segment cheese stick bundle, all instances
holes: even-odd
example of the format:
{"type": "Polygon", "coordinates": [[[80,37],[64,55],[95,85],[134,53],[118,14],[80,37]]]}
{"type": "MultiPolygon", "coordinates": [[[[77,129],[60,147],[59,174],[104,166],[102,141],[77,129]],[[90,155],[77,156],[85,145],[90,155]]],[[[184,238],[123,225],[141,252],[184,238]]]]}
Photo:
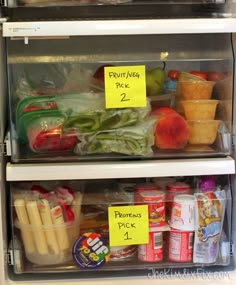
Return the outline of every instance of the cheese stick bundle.
{"type": "Polygon", "coordinates": [[[32,226],[32,232],[34,237],[35,245],[36,243],[37,252],[41,255],[47,255],[48,253],[48,247],[46,237],[44,231],[42,227],[42,223],[36,200],[32,201],[28,201],[26,204],[26,206],[29,218],[30,223],[32,226]]]}
{"type": "Polygon", "coordinates": [[[26,209],[25,204],[25,200],[23,199],[15,199],[14,204],[15,209],[18,220],[20,224],[21,234],[24,246],[25,252],[29,254],[33,254],[36,251],[33,237],[31,229],[29,227],[30,224],[28,215],[26,209]]]}
{"type": "Polygon", "coordinates": [[[54,254],[59,254],[60,250],[57,242],[56,235],[55,231],[53,227],[53,223],[51,215],[51,211],[50,208],[49,203],[46,199],[42,199],[38,201],[38,207],[41,219],[44,227],[47,242],[48,248],[49,246],[49,251],[53,253],[54,254]]]}
{"type": "Polygon", "coordinates": [[[69,187],[63,186],[59,186],[52,191],[47,191],[43,192],[39,186],[33,186],[30,191],[19,191],[19,189],[13,193],[12,198],[14,202],[14,206],[18,222],[16,223],[16,227],[20,229],[25,252],[27,259],[33,263],[41,265],[46,265],[63,263],[72,259],[72,255],[71,252],[73,243],[79,238],[81,216],[82,192],[73,192],[69,187]]]}

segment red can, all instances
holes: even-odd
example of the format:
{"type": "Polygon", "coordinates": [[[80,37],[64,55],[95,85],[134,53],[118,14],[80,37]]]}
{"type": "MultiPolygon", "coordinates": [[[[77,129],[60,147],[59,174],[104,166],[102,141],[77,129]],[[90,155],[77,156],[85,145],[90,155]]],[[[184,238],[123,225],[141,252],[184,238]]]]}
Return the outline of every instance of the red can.
{"type": "Polygon", "coordinates": [[[193,257],[193,241],[194,233],[192,232],[182,232],[170,229],[172,230],[169,232],[168,247],[168,258],[170,261],[181,262],[191,262],[193,257]]]}
{"type": "Polygon", "coordinates": [[[162,261],[163,259],[163,232],[149,232],[149,242],[148,244],[138,245],[138,258],[140,261],[149,262],[153,262],[162,261]]]}
{"type": "Polygon", "coordinates": [[[183,182],[172,182],[174,183],[170,183],[167,185],[166,202],[166,214],[167,220],[169,220],[171,216],[171,211],[173,204],[174,196],[181,194],[190,194],[190,186],[187,184],[183,182]]]}

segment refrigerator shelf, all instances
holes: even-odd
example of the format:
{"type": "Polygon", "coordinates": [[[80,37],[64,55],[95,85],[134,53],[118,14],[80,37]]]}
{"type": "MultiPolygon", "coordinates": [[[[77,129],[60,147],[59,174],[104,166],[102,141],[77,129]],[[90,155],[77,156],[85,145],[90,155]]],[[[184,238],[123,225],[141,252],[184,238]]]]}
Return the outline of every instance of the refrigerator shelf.
{"type": "Polygon", "coordinates": [[[235,163],[232,157],[228,156],[223,158],[185,159],[173,159],[150,161],[122,161],[114,162],[110,161],[106,162],[95,162],[73,163],[52,163],[30,164],[32,163],[16,164],[8,163],[6,169],[6,177],[7,181],[22,181],[45,180],[51,180],[88,179],[122,178],[139,178],[141,173],[143,177],[152,177],[181,176],[202,175],[209,174],[207,175],[228,174],[235,174],[235,163]]]}
{"type": "Polygon", "coordinates": [[[19,22],[7,22],[3,23],[3,37],[31,37],[33,38],[38,37],[76,36],[101,35],[127,35],[160,34],[179,34],[224,33],[231,33],[236,31],[236,19],[230,18],[212,19],[198,18],[196,19],[168,19],[122,20],[94,20],[72,21],[53,21],[19,22]]]}

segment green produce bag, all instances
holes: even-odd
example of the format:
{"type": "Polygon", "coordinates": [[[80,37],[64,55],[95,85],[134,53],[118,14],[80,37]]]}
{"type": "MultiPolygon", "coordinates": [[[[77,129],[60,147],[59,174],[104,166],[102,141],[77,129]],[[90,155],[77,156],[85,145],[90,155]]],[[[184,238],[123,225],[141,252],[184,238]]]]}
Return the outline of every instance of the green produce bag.
{"type": "Polygon", "coordinates": [[[129,155],[136,155],[141,156],[150,155],[152,152],[152,148],[151,148],[154,143],[154,127],[156,120],[155,118],[150,118],[141,123],[135,126],[128,127],[111,130],[105,130],[90,134],[82,135],[78,136],[80,141],[75,148],[75,152],[82,155],[100,153],[98,154],[111,153],[119,153],[129,155]]]}
{"type": "Polygon", "coordinates": [[[72,94],[57,95],[56,99],[56,103],[59,110],[67,117],[63,125],[63,130],[70,129],[76,129],[80,133],[85,133],[97,131],[102,130],[115,129],[134,125],[139,123],[143,121],[147,116],[150,112],[151,108],[148,100],[146,107],[134,108],[112,109],[105,109],[105,101],[103,93],[90,93],[72,94]]]}

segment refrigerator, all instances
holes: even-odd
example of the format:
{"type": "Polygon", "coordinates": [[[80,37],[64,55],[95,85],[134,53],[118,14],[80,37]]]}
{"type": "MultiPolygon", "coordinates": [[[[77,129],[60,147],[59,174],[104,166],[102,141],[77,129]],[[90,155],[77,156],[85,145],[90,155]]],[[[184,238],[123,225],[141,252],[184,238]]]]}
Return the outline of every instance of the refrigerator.
{"type": "Polygon", "coordinates": [[[235,67],[236,33],[235,2],[230,0],[196,1],[87,0],[67,1],[9,0],[1,3],[1,31],[0,46],[1,58],[0,85],[1,115],[0,136],[1,140],[0,243],[0,284],[22,285],[51,284],[104,284],[153,283],[187,282],[193,284],[200,282],[233,283],[235,279],[236,203],[235,156],[235,67]]]}

